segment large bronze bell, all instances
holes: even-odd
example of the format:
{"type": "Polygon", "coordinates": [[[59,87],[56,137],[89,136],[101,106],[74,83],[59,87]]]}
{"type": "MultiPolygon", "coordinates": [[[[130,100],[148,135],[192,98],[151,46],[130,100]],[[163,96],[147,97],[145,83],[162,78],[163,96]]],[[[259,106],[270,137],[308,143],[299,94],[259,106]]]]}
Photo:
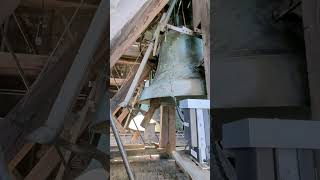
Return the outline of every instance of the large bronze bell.
{"type": "Polygon", "coordinates": [[[199,64],[203,57],[203,49],[202,40],[198,38],[184,34],[179,33],[174,31],[170,31],[165,34],[165,37],[162,43],[160,48],[159,59],[158,67],[156,72],[155,77],[152,81],[150,86],[145,88],[142,93],[140,99],[142,101],[155,98],[159,98],[163,99],[173,97],[181,98],[184,97],[200,97],[206,95],[203,78],[200,74],[195,67],[199,64]]]}

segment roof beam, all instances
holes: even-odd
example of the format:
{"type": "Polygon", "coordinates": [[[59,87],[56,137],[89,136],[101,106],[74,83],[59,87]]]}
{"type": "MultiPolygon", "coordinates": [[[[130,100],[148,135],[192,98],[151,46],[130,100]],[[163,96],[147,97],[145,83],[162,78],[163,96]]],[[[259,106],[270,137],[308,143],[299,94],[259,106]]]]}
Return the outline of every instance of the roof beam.
{"type": "Polygon", "coordinates": [[[110,78],[110,86],[121,86],[126,80],[127,79],[115,78],[110,78]]]}
{"type": "MultiPolygon", "coordinates": [[[[48,9],[61,8],[73,7],[77,7],[81,6],[83,8],[97,8],[97,5],[84,3],[84,4],[80,5],[82,4],[79,2],[64,1],[56,0],[48,0],[44,1],[44,8],[48,9]]],[[[21,4],[19,4],[26,7],[30,7],[43,8],[43,0],[21,0],[21,4]]]]}
{"type": "MultiPolygon", "coordinates": [[[[40,72],[42,68],[45,64],[48,58],[48,56],[38,55],[27,54],[15,53],[17,57],[19,60],[20,64],[26,75],[33,76],[35,76],[40,73],[40,72]]],[[[11,54],[6,52],[0,52],[0,75],[16,75],[18,74],[16,65],[13,60],[11,54]]]]}
{"type": "Polygon", "coordinates": [[[135,61],[135,59],[128,59],[120,58],[117,62],[117,64],[121,64],[136,65],[141,63],[139,61],[135,61]]]}
{"type": "Polygon", "coordinates": [[[116,7],[111,8],[110,25],[110,38],[111,42],[110,55],[110,68],[112,68],[128,48],[137,40],[140,35],[148,26],[156,16],[163,8],[168,2],[168,0],[150,0],[146,1],[136,0],[131,0],[129,4],[126,0],[120,0],[116,7]],[[129,8],[132,11],[128,11],[129,8]]]}

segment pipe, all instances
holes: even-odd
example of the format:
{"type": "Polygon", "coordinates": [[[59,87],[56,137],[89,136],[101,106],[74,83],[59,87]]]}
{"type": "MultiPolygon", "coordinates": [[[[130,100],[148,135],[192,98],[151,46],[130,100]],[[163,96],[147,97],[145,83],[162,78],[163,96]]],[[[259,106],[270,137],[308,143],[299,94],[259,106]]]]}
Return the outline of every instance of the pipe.
{"type": "Polygon", "coordinates": [[[121,141],[120,136],[114,123],[114,121],[113,117],[110,111],[110,121],[111,127],[115,137],[115,139],[119,148],[120,153],[122,157],[125,167],[126,170],[129,178],[129,180],[134,180],[134,176],[131,169],[130,165],[127,158],[127,155],[124,149],[123,145],[121,141]]]}
{"type": "Polygon", "coordinates": [[[153,49],[153,43],[151,42],[148,46],[148,47],[139,67],[132,82],[127,94],[123,102],[118,105],[122,107],[127,107],[129,102],[133,95],[134,91],[136,88],[143,71],[150,55],[153,49]]]}
{"type": "Polygon", "coordinates": [[[36,54],[34,49],[29,42],[20,24],[16,15],[15,14],[14,12],[13,15],[13,16],[16,23],[18,27],[18,29],[19,29],[22,36],[30,51],[32,51],[33,54],[36,54]]]}

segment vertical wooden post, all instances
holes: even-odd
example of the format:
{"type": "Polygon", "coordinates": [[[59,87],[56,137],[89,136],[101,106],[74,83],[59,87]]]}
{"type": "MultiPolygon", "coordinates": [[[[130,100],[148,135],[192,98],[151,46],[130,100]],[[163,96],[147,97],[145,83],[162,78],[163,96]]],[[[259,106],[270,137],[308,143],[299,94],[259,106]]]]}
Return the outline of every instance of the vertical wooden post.
{"type": "Polygon", "coordinates": [[[168,127],[169,125],[168,134],[168,141],[167,152],[170,153],[176,149],[176,116],[175,112],[176,112],[175,106],[168,106],[168,127]]]}
{"type": "Polygon", "coordinates": [[[160,148],[166,148],[167,152],[169,153],[175,150],[176,146],[176,125],[175,120],[176,122],[175,110],[175,106],[170,105],[170,106],[165,105],[167,106],[162,105],[160,108],[160,124],[161,128],[160,135],[160,140],[159,144],[160,148]]]}
{"type": "Polygon", "coordinates": [[[168,109],[170,109],[166,106],[160,106],[160,132],[159,147],[162,148],[166,148],[168,143],[168,128],[169,130],[168,125],[169,125],[168,122],[168,109]]]}

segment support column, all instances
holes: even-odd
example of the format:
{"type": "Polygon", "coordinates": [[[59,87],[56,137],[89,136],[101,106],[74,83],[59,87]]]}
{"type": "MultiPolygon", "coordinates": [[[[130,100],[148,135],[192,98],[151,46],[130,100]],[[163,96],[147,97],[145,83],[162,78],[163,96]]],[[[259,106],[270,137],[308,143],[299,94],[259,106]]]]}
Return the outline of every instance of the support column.
{"type": "Polygon", "coordinates": [[[168,107],[166,106],[162,106],[161,104],[160,109],[160,130],[159,147],[162,148],[166,148],[168,143],[168,126],[169,126],[168,121],[168,107]]]}
{"type": "Polygon", "coordinates": [[[160,136],[160,140],[159,145],[160,143],[160,148],[166,148],[167,152],[170,153],[175,150],[176,146],[176,122],[175,124],[176,119],[175,110],[175,106],[171,105],[165,105],[167,106],[162,105],[160,108],[160,123],[161,129],[160,136]]]}
{"type": "Polygon", "coordinates": [[[170,153],[176,150],[176,120],[176,116],[175,112],[176,112],[175,106],[168,106],[169,111],[168,112],[168,123],[169,127],[168,138],[168,143],[167,152],[170,153]]]}

